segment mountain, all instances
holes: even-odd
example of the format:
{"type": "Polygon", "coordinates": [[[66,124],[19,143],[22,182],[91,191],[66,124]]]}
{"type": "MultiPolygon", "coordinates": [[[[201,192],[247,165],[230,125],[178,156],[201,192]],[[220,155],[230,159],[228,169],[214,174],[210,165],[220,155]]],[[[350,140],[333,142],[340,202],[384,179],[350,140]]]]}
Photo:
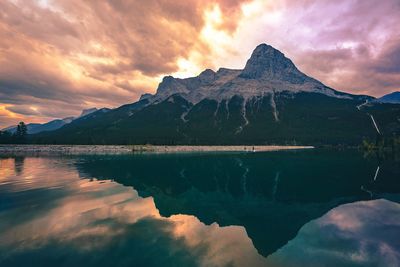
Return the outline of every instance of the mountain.
{"type": "MultiPolygon", "coordinates": [[[[62,127],[67,124],[71,123],[74,120],[85,117],[97,111],[100,111],[96,108],[90,108],[92,109],[87,109],[83,110],[80,116],[76,118],[72,117],[68,117],[63,119],[56,119],[43,124],[37,123],[31,123],[27,124],[27,128],[28,134],[35,134],[47,131],[53,131],[58,129],[62,127]]],[[[12,133],[12,134],[16,132],[17,126],[11,126],[4,129],[2,130],[12,133]]],[[[107,110],[109,110],[105,108],[101,109],[99,109],[103,112],[107,110]]]]}
{"type": "MultiPolygon", "coordinates": [[[[34,131],[34,129],[41,126],[41,124],[37,123],[30,123],[25,126],[27,126],[27,130],[29,133],[33,131],[34,131]]],[[[13,134],[16,132],[17,128],[16,124],[11,126],[7,127],[1,130],[3,131],[7,131],[13,134]]]]}
{"type": "Polygon", "coordinates": [[[400,104],[400,92],[393,92],[389,94],[387,94],[385,95],[380,98],[379,97],[376,101],[380,103],[387,103],[396,104],[400,104]]]}
{"type": "Polygon", "coordinates": [[[218,101],[228,100],[235,96],[241,96],[245,101],[250,100],[256,97],[282,92],[298,93],[299,92],[320,93],[328,96],[352,99],[351,95],[338,92],[324,85],[320,82],[306,75],[298,70],[291,60],[285,57],[283,53],[266,44],[261,44],[255,49],[243,70],[233,70],[222,68],[215,72],[209,69],[202,72],[199,76],[185,79],[177,79],[170,76],[165,77],[159,86],[156,95],[146,98],[153,102],[159,102],[174,94],[179,94],[192,103],[195,104],[206,98],[218,101]]]}
{"type": "MultiPolygon", "coordinates": [[[[74,118],[72,117],[67,117],[69,118],[59,119],[53,120],[43,124],[35,123],[31,123],[27,124],[27,128],[28,134],[36,134],[45,131],[53,131],[60,128],[65,125],[71,122],[74,118]]],[[[16,132],[17,126],[12,126],[5,128],[4,131],[7,131],[13,134],[14,133],[16,132]]]]}
{"type": "Polygon", "coordinates": [[[98,109],[96,108],[91,108],[89,109],[84,109],[81,114],[78,118],[84,117],[94,112],[98,111],[98,109]]]}
{"type": "Polygon", "coordinates": [[[365,138],[375,138],[377,133],[374,124],[379,124],[383,133],[391,134],[399,130],[400,110],[395,107],[388,108],[385,104],[378,110],[372,102],[374,98],[369,96],[349,94],[335,90],[301,72],[289,58],[275,48],[262,43],[253,52],[243,70],[220,68],[217,72],[207,69],[198,76],[184,79],[180,79],[169,76],[164,77],[155,95],[145,94],[137,102],[119,107],[104,113],[95,112],[96,116],[83,120],[76,120],[58,130],[34,136],[31,141],[41,143],[104,144],[283,144],[358,144],[365,138]],[[382,114],[390,112],[390,121],[383,119],[384,123],[380,121],[382,115],[377,115],[376,122],[371,119],[375,112],[382,114]]]}

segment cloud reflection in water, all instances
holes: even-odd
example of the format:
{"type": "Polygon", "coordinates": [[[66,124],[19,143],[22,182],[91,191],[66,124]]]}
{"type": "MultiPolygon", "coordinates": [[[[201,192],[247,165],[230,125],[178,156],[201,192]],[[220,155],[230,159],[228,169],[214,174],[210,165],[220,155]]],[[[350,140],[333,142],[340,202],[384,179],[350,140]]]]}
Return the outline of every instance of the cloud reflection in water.
{"type": "MultiPolygon", "coordinates": [[[[34,158],[27,158],[22,175],[10,175],[5,180],[24,179],[26,184],[14,183],[13,192],[31,197],[30,201],[1,211],[0,216],[0,259],[5,265],[18,266],[37,264],[42,265],[41,261],[45,259],[52,264],[63,262],[67,265],[85,262],[89,265],[109,266],[115,263],[124,265],[128,263],[150,266],[221,266],[229,265],[240,266],[248,264],[255,266],[262,264],[265,260],[254,248],[243,227],[233,226],[221,228],[215,223],[207,227],[194,216],[182,215],[175,215],[168,218],[161,217],[151,197],[141,198],[134,189],[120,185],[112,181],[100,181],[88,179],[81,179],[69,160],[34,158]],[[49,191],[62,187],[64,192],[56,195],[49,193],[48,197],[35,195],[32,191],[47,185],[49,191]]],[[[2,161],[2,169],[15,168],[9,159],[2,161]]],[[[3,201],[13,201],[13,194],[3,201]]]]}
{"type": "Polygon", "coordinates": [[[133,188],[121,185],[111,180],[98,181],[95,177],[81,177],[74,164],[77,158],[38,158],[12,159],[0,159],[0,266],[76,266],[80,265],[93,266],[278,266],[400,266],[400,243],[398,238],[400,231],[400,205],[386,200],[376,200],[343,205],[332,210],[318,220],[311,221],[302,228],[296,238],[267,258],[258,254],[244,228],[240,226],[221,227],[216,223],[205,225],[194,216],[181,214],[168,217],[161,216],[152,197],[141,198],[133,188]]]}

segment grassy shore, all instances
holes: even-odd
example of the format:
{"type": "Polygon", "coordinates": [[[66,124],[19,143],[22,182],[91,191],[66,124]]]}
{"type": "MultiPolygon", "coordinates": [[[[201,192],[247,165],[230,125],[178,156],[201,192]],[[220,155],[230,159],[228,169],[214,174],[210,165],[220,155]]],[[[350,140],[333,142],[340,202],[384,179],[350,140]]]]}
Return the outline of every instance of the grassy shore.
{"type": "Polygon", "coordinates": [[[121,154],[144,153],[177,153],[200,152],[260,152],[286,150],[310,149],[315,147],[309,146],[245,146],[247,145],[239,146],[189,146],[179,145],[175,146],[131,145],[0,145],[0,154],[21,154],[30,153],[36,154],[40,153],[61,154],[121,154]]]}

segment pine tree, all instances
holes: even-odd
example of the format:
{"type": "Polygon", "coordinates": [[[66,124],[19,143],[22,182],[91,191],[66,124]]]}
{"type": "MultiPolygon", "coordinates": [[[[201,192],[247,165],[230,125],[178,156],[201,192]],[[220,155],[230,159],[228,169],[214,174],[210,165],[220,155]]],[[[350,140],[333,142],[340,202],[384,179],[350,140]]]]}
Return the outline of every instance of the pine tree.
{"type": "Polygon", "coordinates": [[[27,134],[27,127],[25,123],[24,122],[20,122],[17,126],[16,136],[17,135],[19,137],[25,137],[27,134]]]}
{"type": "Polygon", "coordinates": [[[25,143],[25,138],[27,134],[27,127],[25,123],[24,122],[20,122],[17,126],[17,129],[13,137],[15,137],[12,139],[14,139],[16,143],[25,143]]]}

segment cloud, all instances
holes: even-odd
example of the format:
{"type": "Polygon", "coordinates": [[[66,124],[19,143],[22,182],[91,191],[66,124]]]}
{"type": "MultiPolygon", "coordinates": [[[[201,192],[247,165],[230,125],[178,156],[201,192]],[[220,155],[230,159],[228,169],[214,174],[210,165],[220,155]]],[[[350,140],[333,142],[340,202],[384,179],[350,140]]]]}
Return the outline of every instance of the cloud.
{"type": "Polygon", "coordinates": [[[81,109],[93,106],[102,106],[113,107],[136,100],[143,92],[154,91],[162,76],[179,70],[178,60],[187,58],[192,50],[200,51],[207,55],[210,45],[200,38],[200,33],[205,23],[204,11],[217,6],[222,10],[224,18],[221,22],[221,29],[228,32],[233,32],[239,20],[241,4],[247,0],[199,1],[192,0],[180,2],[168,0],[128,1],[80,1],[60,0],[44,2],[12,0],[0,2],[0,102],[4,104],[23,105],[12,110],[29,110],[29,105],[34,104],[43,107],[47,105],[70,104],[77,108],[70,115],[77,115],[81,109]],[[24,102],[27,97],[35,98],[34,103],[24,102]]]}
{"type": "Polygon", "coordinates": [[[0,103],[0,121],[5,123],[3,124],[6,125],[16,125],[20,119],[21,120],[23,118],[21,115],[13,113],[13,112],[7,109],[9,105],[1,105],[0,103]]]}
{"type": "Polygon", "coordinates": [[[256,0],[244,6],[245,13],[239,24],[235,33],[221,44],[229,47],[231,52],[216,53],[215,65],[238,68],[243,68],[244,57],[248,56],[257,44],[262,42],[269,43],[283,52],[305,73],[336,89],[353,93],[361,93],[379,96],[400,89],[399,80],[398,62],[399,56],[396,49],[400,41],[400,4],[397,0],[379,1],[372,0],[360,1],[321,1],[311,0],[295,1],[291,0],[281,1],[266,1],[256,0]]]}
{"type": "Polygon", "coordinates": [[[399,242],[396,234],[400,229],[398,208],[400,204],[386,200],[381,199],[363,202],[357,202],[340,206],[330,211],[319,219],[310,222],[301,228],[297,236],[286,245],[268,259],[271,266],[328,266],[333,263],[337,266],[398,266],[400,262],[400,255],[398,250],[399,242]]]}
{"type": "MultiPolygon", "coordinates": [[[[266,42],[281,50],[297,64],[300,69],[335,89],[378,96],[399,89],[400,4],[397,0],[333,1],[300,0],[271,1],[257,0],[190,0],[184,1],[162,0],[132,1],[124,0],[100,1],[56,0],[49,1],[21,0],[6,0],[0,2],[0,105],[14,105],[13,110],[27,110],[32,105],[38,106],[40,110],[61,106],[65,107],[64,111],[43,113],[26,119],[44,121],[53,115],[67,116],[78,115],[81,109],[92,107],[114,107],[137,100],[142,93],[154,92],[162,76],[170,74],[181,77],[197,75],[203,69],[225,67],[242,68],[252,51],[259,43],[266,42]]],[[[6,126],[9,120],[0,119],[0,126],[6,126]]]]}
{"type": "Polygon", "coordinates": [[[380,56],[377,58],[372,66],[372,70],[381,73],[395,74],[399,74],[400,72],[400,38],[392,40],[391,40],[387,42],[380,56]]]}
{"type": "MultiPolygon", "coordinates": [[[[72,265],[80,265],[88,259],[86,266],[108,266],[113,265],[144,266],[259,266],[266,261],[255,249],[244,228],[239,226],[220,227],[216,224],[206,225],[193,216],[181,214],[164,217],[160,215],[152,197],[141,198],[135,189],[121,185],[111,180],[105,180],[80,172],[74,161],[63,161],[33,157],[29,158],[1,159],[0,181],[9,184],[8,190],[20,192],[40,209],[28,209],[23,205],[8,205],[0,214],[0,220],[2,228],[0,242],[1,263],[6,266],[11,262],[19,266],[41,264],[45,253],[47,262],[58,262],[67,252],[77,256],[68,261],[72,265]],[[19,183],[15,183],[15,175],[23,177],[29,174],[30,180],[29,188],[19,183]],[[16,213],[23,214],[17,218],[11,215],[16,213]],[[39,165],[43,168],[33,168],[39,165]],[[18,246],[18,250],[12,249],[18,246]]],[[[13,194],[5,194],[4,201],[13,202],[13,194]]]]}

